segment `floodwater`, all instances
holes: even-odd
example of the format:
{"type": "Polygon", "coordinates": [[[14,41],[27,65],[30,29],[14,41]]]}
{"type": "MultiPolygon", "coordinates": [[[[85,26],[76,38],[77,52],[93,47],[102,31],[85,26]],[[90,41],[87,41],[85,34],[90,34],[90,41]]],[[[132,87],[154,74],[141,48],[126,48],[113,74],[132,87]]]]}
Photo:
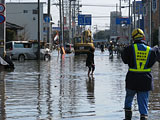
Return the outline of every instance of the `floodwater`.
{"type": "MultiPolygon", "coordinates": [[[[51,61],[41,61],[40,64],[35,61],[28,61],[22,62],[14,61],[16,67],[14,71],[0,71],[0,120],[123,120],[124,116],[124,112],[123,108],[125,95],[125,76],[128,68],[115,54],[113,59],[109,59],[108,50],[103,53],[96,49],[95,54],[95,61],[96,69],[94,75],[90,77],[87,76],[87,68],[85,65],[86,55],[75,56],[72,54],[67,54],[64,56],[58,56],[57,51],[53,51],[51,61]]],[[[153,75],[155,79],[155,89],[151,92],[149,106],[149,120],[160,120],[160,68],[159,63],[156,63],[153,68],[153,75]]],[[[133,120],[139,120],[139,115],[136,97],[133,103],[133,120]]]]}

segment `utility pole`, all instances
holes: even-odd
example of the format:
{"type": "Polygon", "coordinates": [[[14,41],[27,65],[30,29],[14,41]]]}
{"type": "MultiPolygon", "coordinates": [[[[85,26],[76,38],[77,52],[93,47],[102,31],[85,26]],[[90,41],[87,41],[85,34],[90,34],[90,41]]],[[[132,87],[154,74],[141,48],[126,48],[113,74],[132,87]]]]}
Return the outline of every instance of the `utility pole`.
{"type": "Polygon", "coordinates": [[[160,0],[159,3],[159,8],[158,6],[159,12],[159,31],[158,42],[158,46],[160,46],[160,0]]]}
{"type": "MultiPolygon", "coordinates": [[[[118,12],[117,7],[118,9],[118,4],[116,4],[116,19],[118,15],[118,12]]],[[[118,36],[117,27],[117,23],[116,26],[116,36],[118,36]]]]}
{"type": "Polygon", "coordinates": [[[71,44],[71,27],[72,29],[71,24],[71,0],[69,0],[69,41],[71,44]]]}
{"type": "Polygon", "coordinates": [[[119,6],[120,15],[121,17],[121,0],[120,1],[120,8],[119,6]]]}
{"type": "Polygon", "coordinates": [[[40,0],[38,0],[38,50],[37,55],[38,53],[37,57],[37,60],[40,60],[40,0]]]}
{"type": "Polygon", "coordinates": [[[152,28],[151,25],[152,27],[151,22],[152,16],[151,18],[152,13],[151,4],[151,0],[149,0],[148,3],[149,7],[148,11],[149,15],[149,36],[148,41],[150,46],[152,46],[152,28]]]}
{"type": "Polygon", "coordinates": [[[134,8],[134,12],[133,10],[134,14],[134,30],[136,27],[136,1],[134,0],[134,6],[133,4],[134,8]]]}
{"type": "Polygon", "coordinates": [[[76,1],[74,1],[74,2],[73,6],[74,4],[73,11],[73,34],[72,39],[74,37],[76,30],[75,17],[75,13],[76,1]]]}
{"type": "Polygon", "coordinates": [[[61,12],[62,14],[61,9],[61,0],[59,0],[59,11],[60,23],[60,28],[59,39],[59,43],[61,47],[62,45],[62,16],[61,12]]]}
{"type": "Polygon", "coordinates": [[[130,23],[128,29],[128,34],[129,44],[131,44],[131,14],[130,16],[131,10],[130,11],[131,5],[131,1],[129,0],[129,17],[130,23]]]}
{"type": "Polygon", "coordinates": [[[64,34],[64,0],[62,0],[62,41],[63,47],[65,47],[64,34]]]}
{"type": "Polygon", "coordinates": [[[140,29],[140,8],[141,10],[140,5],[139,3],[137,7],[138,7],[138,26],[140,29]]]}
{"type": "MultiPolygon", "coordinates": [[[[123,37],[122,25],[120,23],[120,29],[119,27],[120,31],[119,33],[121,37],[122,35],[123,37]]],[[[120,11],[119,9],[120,13],[120,17],[122,17],[121,8],[121,0],[120,1],[120,9],[119,7],[120,11]]]]}
{"type": "MultiPolygon", "coordinates": [[[[79,0],[78,1],[78,14],[79,16],[80,9],[79,0]]],[[[78,24],[78,36],[80,32],[80,26],[78,24]]]]}
{"type": "MultiPolygon", "coordinates": [[[[48,15],[47,22],[47,43],[49,43],[50,43],[50,0],[48,0],[48,13],[47,17],[48,15]]],[[[50,48],[50,44],[49,44],[49,48],[50,48]]]]}
{"type": "MultiPolygon", "coordinates": [[[[4,56],[4,53],[5,53],[5,44],[6,44],[6,21],[5,21],[5,17],[6,15],[5,14],[6,12],[5,12],[5,6],[7,5],[5,4],[5,0],[0,0],[0,3],[4,5],[4,9],[2,10],[2,6],[1,6],[1,11],[3,11],[3,13],[1,13],[4,16],[4,22],[0,24],[0,55],[2,57],[4,56]],[[3,10],[4,10],[4,11],[3,10]]],[[[1,20],[2,21],[2,20],[1,20]]]]}

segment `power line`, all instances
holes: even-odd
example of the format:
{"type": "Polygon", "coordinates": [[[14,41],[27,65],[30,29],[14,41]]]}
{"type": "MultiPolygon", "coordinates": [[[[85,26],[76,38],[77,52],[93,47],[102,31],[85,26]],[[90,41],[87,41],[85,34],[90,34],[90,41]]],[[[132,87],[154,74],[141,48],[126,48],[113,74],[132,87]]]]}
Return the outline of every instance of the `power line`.
{"type": "Polygon", "coordinates": [[[88,4],[82,4],[82,6],[88,6],[101,7],[116,7],[116,5],[100,5],[88,4]]]}
{"type": "MultiPolygon", "coordinates": [[[[102,5],[98,4],[100,5],[88,4],[80,4],[80,6],[84,7],[82,6],[87,7],[89,6],[90,7],[120,7],[120,6],[112,5],[102,5]]],[[[58,3],[54,3],[51,5],[55,5],[58,6],[60,4],[58,3]]],[[[122,7],[129,7],[125,5],[126,6],[121,6],[122,7]]],[[[73,5],[77,5],[79,4],[75,4],[73,5]]]]}

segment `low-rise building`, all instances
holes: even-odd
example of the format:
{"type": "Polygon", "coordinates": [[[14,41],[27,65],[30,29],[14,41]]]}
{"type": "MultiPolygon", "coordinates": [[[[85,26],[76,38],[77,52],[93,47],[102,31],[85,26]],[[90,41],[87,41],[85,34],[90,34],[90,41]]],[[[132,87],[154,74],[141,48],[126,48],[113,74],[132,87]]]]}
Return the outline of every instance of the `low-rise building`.
{"type": "MultiPolygon", "coordinates": [[[[18,32],[18,40],[38,40],[38,8],[37,10],[38,5],[37,2],[9,2],[7,3],[6,4],[6,18],[7,22],[13,23],[17,25],[22,26],[24,29],[18,32]]],[[[45,4],[41,2],[40,5],[40,40],[43,41],[43,4],[45,4]]]]}
{"type": "MultiPolygon", "coordinates": [[[[156,34],[155,35],[156,31],[158,33],[157,31],[160,31],[159,29],[160,21],[160,15],[159,0],[142,0],[144,9],[144,29],[146,37],[147,42],[149,42],[149,44],[153,46],[153,45],[158,44],[158,39],[156,41],[155,36],[157,35],[157,39],[158,38],[158,34],[156,34]],[[151,34],[150,32],[151,29],[151,34]],[[150,16],[151,14],[151,18],[150,16]],[[150,25],[151,23],[151,27],[150,25]]],[[[159,43],[160,45],[160,42],[159,43]]]]}

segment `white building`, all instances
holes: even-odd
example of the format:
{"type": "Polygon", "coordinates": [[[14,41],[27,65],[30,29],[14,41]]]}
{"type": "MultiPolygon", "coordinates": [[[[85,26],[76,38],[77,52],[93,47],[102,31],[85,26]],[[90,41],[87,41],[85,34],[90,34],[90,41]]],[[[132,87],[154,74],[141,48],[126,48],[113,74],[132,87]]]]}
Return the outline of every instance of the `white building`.
{"type": "MultiPolygon", "coordinates": [[[[18,33],[19,38],[18,36],[19,41],[20,40],[38,40],[38,9],[37,11],[38,6],[37,2],[20,2],[22,3],[14,2],[8,2],[10,3],[6,3],[6,21],[12,23],[16,24],[20,26],[25,27],[23,28],[25,29],[18,33]]],[[[45,3],[40,3],[40,40],[43,41],[43,4],[45,3]]]]}
{"type": "Polygon", "coordinates": [[[110,14],[110,31],[111,29],[110,34],[112,36],[118,36],[120,33],[120,25],[117,25],[116,22],[116,18],[121,17],[121,13],[117,11],[112,11],[110,14]]]}

